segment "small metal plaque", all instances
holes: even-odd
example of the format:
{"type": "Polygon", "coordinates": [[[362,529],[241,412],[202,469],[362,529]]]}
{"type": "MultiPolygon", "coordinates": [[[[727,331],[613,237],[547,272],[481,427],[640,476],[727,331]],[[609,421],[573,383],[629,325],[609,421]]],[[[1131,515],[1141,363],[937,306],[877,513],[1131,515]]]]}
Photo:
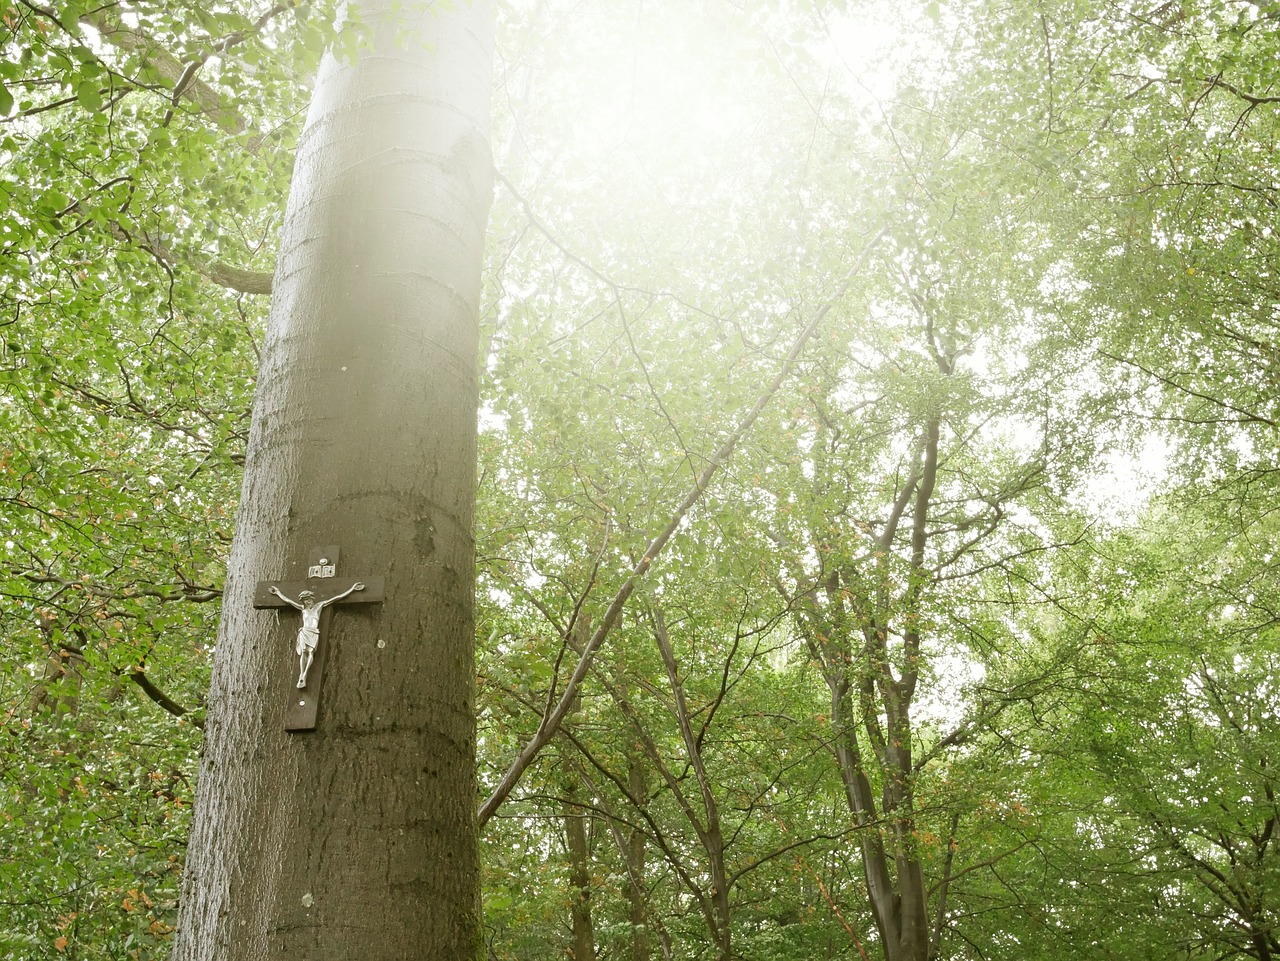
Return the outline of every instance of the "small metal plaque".
{"type": "Polygon", "coordinates": [[[336,563],[327,557],[320,557],[317,564],[309,566],[307,578],[330,578],[336,576],[336,563]]]}

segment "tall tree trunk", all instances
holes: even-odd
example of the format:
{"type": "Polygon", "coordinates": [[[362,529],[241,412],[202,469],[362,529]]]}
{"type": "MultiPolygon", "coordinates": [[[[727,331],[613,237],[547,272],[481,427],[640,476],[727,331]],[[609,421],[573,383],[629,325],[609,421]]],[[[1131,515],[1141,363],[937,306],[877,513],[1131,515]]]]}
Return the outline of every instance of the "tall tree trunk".
{"type": "MultiPolygon", "coordinates": [[[[624,896],[628,906],[628,917],[631,932],[630,961],[650,961],[651,955],[647,898],[643,885],[646,865],[647,841],[643,831],[636,825],[627,829],[624,855],[627,862],[627,877],[623,887],[624,896]]],[[[647,775],[643,755],[629,747],[627,754],[627,786],[632,797],[643,803],[648,799],[647,775]]]]}
{"type": "Polygon", "coordinates": [[[571,905],[572,953],[573,961],[595,961],[594,932],[591,910],[591,891],[590,858],[587,830],[587,812],[578,802],[578,789],[574,783],[567,787],[563,810],[569,866],[569,882],[574,897],[571,905]]]}
{"type": "Polygon", "coordinates": [[[210,695],[205,748],[174,953],[175,961],[458,960],[474,956],[481,936],[475,828],[472,623],[477,327],[480,270],[492,175],[488,144],[492,26],[487,0],[432,5],[418,0],[371,0],[353,12],[375,35],[350,61],[325,58],[301,141],[285,221],[210,695]],[[286,734],[281,723],[297,672],[298,615],[252,609],[256,581],[299,577],[310,548],[339,545],[341,577],[385,575],[385,601],[333,610],[316,731],[286,734]]]}

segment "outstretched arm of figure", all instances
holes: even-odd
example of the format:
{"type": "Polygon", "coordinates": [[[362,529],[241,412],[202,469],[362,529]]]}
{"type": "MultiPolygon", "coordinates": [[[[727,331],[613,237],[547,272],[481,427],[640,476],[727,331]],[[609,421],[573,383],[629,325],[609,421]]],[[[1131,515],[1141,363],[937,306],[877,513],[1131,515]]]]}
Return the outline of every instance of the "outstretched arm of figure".
{"type": "Polygon", "coordinates": [[[271,586],[268,591],[273,594],[291,606],[299,610],[303,610],[303,605],[299,602],[292,599],[283,594],[277,587],[271,586]]]}
{"type": "Polygon", "coordinates": [[[345,591],[327,599],[323,602],[321,606],[325,606],[341,599],[356,591],[360,591],[365,589],[365,584],[361,582],[357,582],[345,591]]]}

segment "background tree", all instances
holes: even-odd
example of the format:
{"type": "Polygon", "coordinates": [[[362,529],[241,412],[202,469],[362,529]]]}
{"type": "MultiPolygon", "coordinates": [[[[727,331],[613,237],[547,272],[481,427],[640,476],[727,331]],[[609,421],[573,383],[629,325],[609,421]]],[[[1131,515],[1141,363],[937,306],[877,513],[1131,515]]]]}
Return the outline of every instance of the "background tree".
{"type": "MultiPolygon", "coordinates": [[[[480,804],[524,754],[527,767],[484,830],[488,955],[538,959],[569,948],[601,957],[712,958],[717,942],[746,957],[885,957],[904,890],[917,901],[934,958],[1265,956],[1273,908],[1268,820],[1272,546],[1275,14],[1260,3],[1068,3],[624,4],[586,9],[554,1],[499,5],[495,136],[498,182],[482,300],[478,577],[480,804]],[[615,600],[622,597],[558,733],[526,751],[615,600]],[[712,896],[700,763],[720,822],[729,903],[712,896]],[[859,822],[834,747],[857,732],[867,788],[859,822]],[[872,893],[859,861],[882,846],[888,885],[872,893]],[[677,683],[643,613],[664,611],[677,683]],[[734,433],[780,371],[785,374],[746,432],[734,433]],[[936,429],[936,478],[921,483],[936,429]]],[[[266,305],[284,180],[330,11],[258,7],[183,15],[138,3],[98,10],[4,6],[3,189],[5,508],[5,694],[5,851],[42,831],[51,855],[0,863],[8,950],[33,956],[167,954],[204,685],[266,305]]]]}

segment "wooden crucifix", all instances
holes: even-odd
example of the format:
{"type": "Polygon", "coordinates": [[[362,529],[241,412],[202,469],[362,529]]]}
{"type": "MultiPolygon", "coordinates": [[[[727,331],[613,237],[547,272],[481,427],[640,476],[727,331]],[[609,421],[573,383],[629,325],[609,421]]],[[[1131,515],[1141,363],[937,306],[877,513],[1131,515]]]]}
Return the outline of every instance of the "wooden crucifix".
{"type": "Polygon", "coordinates": [[[293,653],[297,656],[295,674],[293,657],[289,657],[288,694],[284,725],[286,731],[315,730],[327,647],[325,641],[333,607],[339,604],[381,602],[384,597],[384,579],[380,576],[357,579],[336,577],[339,547],[329,546],[314,550],[308,560],[306,580],[292,581],[261,581],[256,585],[254,608],[293,607],[301,613],[302,622],[297,634],[293,653]]]}

